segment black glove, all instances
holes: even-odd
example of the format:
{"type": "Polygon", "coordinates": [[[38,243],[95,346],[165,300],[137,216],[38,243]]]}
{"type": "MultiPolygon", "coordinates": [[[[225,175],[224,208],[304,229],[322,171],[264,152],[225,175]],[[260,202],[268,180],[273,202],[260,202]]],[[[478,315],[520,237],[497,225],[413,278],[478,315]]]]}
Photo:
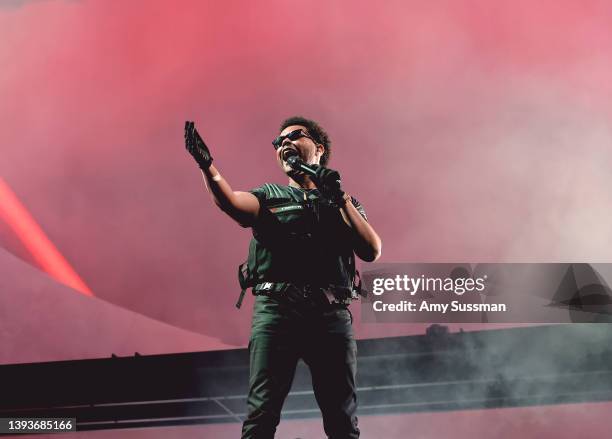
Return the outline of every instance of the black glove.
{"type": "Polygon", "coordinates": [[[198,164],[200,168],[204,170],[209,168],[213,160],[208,148],[195,128],[193,121],[185,121],[185,145],[187,150],[193,157],[198,164]]]}
{"type": "Polygon", "coordinates": [[[312,179],[323,197],[339,207],[344,206],[346,202],[344,198],[345,193],[341,188],[341,178],[339,172],[335,170],[317,165],[316,175],[312,179]]]}

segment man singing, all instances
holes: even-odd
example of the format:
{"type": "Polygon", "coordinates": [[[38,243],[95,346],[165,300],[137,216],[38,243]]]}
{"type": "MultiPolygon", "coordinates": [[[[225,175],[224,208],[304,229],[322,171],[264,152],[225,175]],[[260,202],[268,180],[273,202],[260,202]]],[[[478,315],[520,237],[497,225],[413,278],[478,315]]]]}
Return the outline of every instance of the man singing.
{"type": "Polygon", "coordinates": [[[281,169],[290,178],[287,186],[267,183],[248,192],[233,191],[216,166],[206,145],[191,122],[186,122],[185,129],[186,148],[201,168],[206,186],[217,206],[243,227],[252,227],[253,233],[247,261],[240,267],[239,278],[243,290],[237,305],[239,307],[246,288],[252,287],[255,300],[249,348],[250,370],[247,419],[243,423],[242,438],[272,439],[279,421],[283,403],[290,389],[298,360],[303,359],[310,369],[315,397],[322,413],[325,432],[330,439],[359,438],[356,411],[356,348],[352,328],[352,316],[348,308],[349,303],[357,297],[358,288],[355,278],[355,254],[365,261],[374,261],[381,255],[381,240],[368,221],[362,206],[341,187],[339,173],[326,167],[329,160],[331,143],[327,134],[316,122],[302,117],[292,117],[282,122],[279,135],[273,142],[276,159],[281,169]]]}

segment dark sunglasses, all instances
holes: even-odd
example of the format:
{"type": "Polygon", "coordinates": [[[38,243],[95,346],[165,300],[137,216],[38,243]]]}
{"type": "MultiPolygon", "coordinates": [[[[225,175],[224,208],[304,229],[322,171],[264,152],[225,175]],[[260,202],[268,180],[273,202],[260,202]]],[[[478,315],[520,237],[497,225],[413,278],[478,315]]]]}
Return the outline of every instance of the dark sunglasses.
{"type": "Polygon", "coordinates": [[[314,141],[314,140],[311,136],[307,134],[301,129],[297,129],[283,136],[279,136],[271,142],[276,150],[281,147],[284,140],[288,139],[292,141],[296,140],[302,137],[306,137],[314,141]]]}

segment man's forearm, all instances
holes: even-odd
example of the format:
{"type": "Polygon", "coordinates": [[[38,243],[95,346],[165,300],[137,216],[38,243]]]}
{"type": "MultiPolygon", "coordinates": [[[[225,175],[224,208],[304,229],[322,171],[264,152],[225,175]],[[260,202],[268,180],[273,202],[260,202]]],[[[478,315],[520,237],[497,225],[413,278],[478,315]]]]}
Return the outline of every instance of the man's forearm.
{"type": "Polygon", "coordinates": [[[223,210],[234,207],[234,193],[228,182],[224,179],[214,165],[212,165],[207,169],[201,169],[206,187],[216,205],[220,207],[223,210]]]}
{"type": "Polygon", "coordinates": [[[243,192],[234,192],[229,184],[223,177],[215,166],[211,165],[208,169],[202,169],[203,178],[205,185],[213,200],[218,207],[227,214],[242,225],[250,225],[255,219],[259,211],[259,203],[255,196],[249,193],[243,192]]]}
{"type": "Polygon", "coordinates": [[[362,259],[368,262],[372,262],[380,258],[382,247],[381,239],[371,225],[365,219],[353,204],[349,195],[345,194],[344,198],[346,201],[345,205],[341,208],[341,212],[344,219],[353,230],[355,235],[355,253],[362,259]]]}

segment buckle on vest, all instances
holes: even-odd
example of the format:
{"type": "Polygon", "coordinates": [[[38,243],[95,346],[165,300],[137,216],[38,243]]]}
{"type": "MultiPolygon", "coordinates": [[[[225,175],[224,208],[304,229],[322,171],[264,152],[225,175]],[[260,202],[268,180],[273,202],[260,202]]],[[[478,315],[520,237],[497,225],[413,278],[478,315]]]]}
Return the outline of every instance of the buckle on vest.
{"type": "Polygon", "coordinates": [[[273,283],[271,282],[265,282],[259,289],[259,290],[264,291],[268,291],[272,289],[273,285],[273,283]]]}

